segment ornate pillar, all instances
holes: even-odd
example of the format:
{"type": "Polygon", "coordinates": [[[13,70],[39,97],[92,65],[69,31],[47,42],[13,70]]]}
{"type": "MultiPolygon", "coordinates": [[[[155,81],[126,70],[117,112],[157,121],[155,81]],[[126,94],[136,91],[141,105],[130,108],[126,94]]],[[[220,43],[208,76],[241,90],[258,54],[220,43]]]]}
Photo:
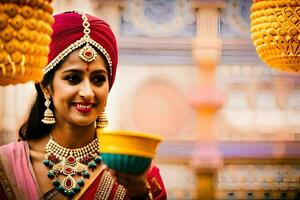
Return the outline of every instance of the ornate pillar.
{"type": "Polygon", "coordinates": [[[15,112],[15,91],[14,87],[10,85],[5,87],[0,87],[0,103],[1,101],[0,110],[0,138],[0,145],[2,145],[10,142],[14,140],[16,138],[12,135],[15,134],[16,123],[15,112]]]}
{"type": "Polygon", "coordinates": [[[4,87],[0,87],[0,145],[6,144],[13,141],[16,141],[18,137],[18,133],[17,132],[20,127],[23,123],[25,118],[26,118],[30,108],[33,100],[35,96],[35,90],[33,84],[30,82],[25,84],[9,85],[4,87]]]}
{"type": "Polygon", "coordinates": [[[120,36],[121,19],[122,15],[122,10],[126,7],[127,3],[127,0],[113,0],[109,1],[105,0],[92,0],[93,5],[95,12],[96,15],[105,20],[108,22],[117,38],[120,36]]]}
{"type": "Polygon", "coordinates": [[[199,81],[197,86],[193,90],[190,96],[191,103],[197,113],[198,125],[197,144],[192,158],[191,163],[195,170],[197,175],[197,199],[204,199],[209,200],[214,199],[215,184],[215,177],[217,170],[222,164],[222,159],[218,150],[216,116],[217,112],[222,106],[224,101],[223,94],[217,89],[215,81],[215,74],[216,68],[220,61],[222,45],[221,40],[218,34],[219,17],[220,11],[218,10],[224,6],[224,1],[215,1],[193,0],[191,3],[196,12],[197,34],[193,42],[193,58],[199,73],[199,81]]]}

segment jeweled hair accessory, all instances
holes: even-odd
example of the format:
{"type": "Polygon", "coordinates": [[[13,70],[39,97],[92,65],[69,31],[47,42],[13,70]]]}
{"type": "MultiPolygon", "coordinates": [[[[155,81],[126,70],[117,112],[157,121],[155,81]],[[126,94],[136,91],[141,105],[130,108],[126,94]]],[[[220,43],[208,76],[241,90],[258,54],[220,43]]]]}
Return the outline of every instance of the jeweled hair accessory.
{"type": "MultiPolygon", "coordinates": [[[[86,43],[86,45],[81,49],[79,53],[79,57],[83,60],[87,62],[90,62],[96,59],[97,54],[93,47],[88,44],[90,43],[86,43]]],[[[89,24],[87,16],[84,14],[80,14],[82,15],[84,31],[83,30],[84,34],[83,38],[86,38],[87,42],[90,38],[89,34],[90,32],[90,24],[89,24]]]]}
{"type": "Polygon", "coordinates": [[[111,78],[112,76],[112,61],[109,54],[108,53],[104,47],[90,37],[90,24],[87,17],[85,13],[79,12],[76,11],[77,14],[81,15],[83,22],[82,24],[84,28],[83,33],[85,34],[81,38],[70,45],[61,52],[43,69],[43,73],[46,74],[50,71],[60,62],[67,56],[75,50],[84,45],[84,47],[80,50],[79,55],[79,57],[83,60],[87,62],[91,62],[96,59],[97,54],[96,50],[94,48],[98,50],[103,54],[107,61],[109,66],[110,76],[111,78]]]}

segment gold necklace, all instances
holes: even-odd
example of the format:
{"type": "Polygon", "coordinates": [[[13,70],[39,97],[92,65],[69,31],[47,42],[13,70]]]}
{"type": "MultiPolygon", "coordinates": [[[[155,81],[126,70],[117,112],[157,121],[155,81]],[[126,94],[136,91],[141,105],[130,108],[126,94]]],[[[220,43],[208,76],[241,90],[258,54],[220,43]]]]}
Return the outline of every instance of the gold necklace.
{"type": "Polygon", "coordinates": [[[100,164],[102,159],[99,150],[99,142],[97,137],[87,145],[83,147],[75,149],[68,149],[55,142],[50,133],[50,138],[46,146],[46,158],[43,162],[49,169],[47,176],[51,179],[53,179],[53,184],[57,190],[67,196],[73,196],[80,191],[81,187],[84,186],[84,178],[89,178],[89,170],[93,170],[99,164],[100,164]],[[77,175],[79,176],[77,183],[73,177],[77,175]],[[60,174],[64,176],[63,180],[59,179],[60,174]]]}

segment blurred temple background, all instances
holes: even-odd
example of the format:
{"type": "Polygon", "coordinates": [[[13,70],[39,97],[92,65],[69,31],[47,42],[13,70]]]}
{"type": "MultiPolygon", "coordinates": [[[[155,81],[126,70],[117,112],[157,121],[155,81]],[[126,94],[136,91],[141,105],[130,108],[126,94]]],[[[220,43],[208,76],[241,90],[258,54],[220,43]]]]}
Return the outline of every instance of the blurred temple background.
{"type": "MultiPolygon", "coordinates": [[[[159,147],[155,161],[160,168],[166,187],[169,199],[258,199],[300,199],[300,75],[275,71],[268,67],[258,58],[250,36],[250,14],[251,0],[66,0],[54,0],[52,4],[56,13],[71,10],[80,10],[107,19],[118,38],[119,58],[118,70],[115,84],[110,94],[107,111],[110,121],[110,127],[114,129],[127,129],[161,134],[165,138],[159,147]]],[[[17,140],[17,129],[22,122],[34,96],[33,83],[12,86],[0,87],[0,145],[17,140]]]]}

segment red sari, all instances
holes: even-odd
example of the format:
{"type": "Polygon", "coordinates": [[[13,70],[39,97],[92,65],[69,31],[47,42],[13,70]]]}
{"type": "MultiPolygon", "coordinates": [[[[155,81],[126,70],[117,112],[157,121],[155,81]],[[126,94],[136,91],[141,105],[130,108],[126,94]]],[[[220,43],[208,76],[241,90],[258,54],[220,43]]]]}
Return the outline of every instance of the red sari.
{"type": "MultiPolygon", "coordinates": [[[[101,173],[96,179],[90,186],[84,194],[79,198],[80,200],[99,199],[115,200],[116,199],[129,199],[127,195],[126,190],[123,186],[114,182],[112,178],[107,171],[103,170],[101,173]]],[[[151,166],[151,167],[147,175],[147,180],[150,186],[153,199],[158,200],[163,200],[167,199],[166,191],[163,184],[159,171],[159,169],[155,166],[151,166]]]]}
{"type": "MultiPolygon", "coordinates": [[[[2,146],[0,148],[0,199],[17,199],[32,200],[47,199],[51,200],[58,199],[68,199],[54,188],[45,194],[40,193],[34,172],[30,161],[29,148],[27,141],[21,141],[2,146]]],[[[106,170],[102,170],[99,174],[86,190],[81,196],[74,196],[74,199],[87,200],[93,199],[110,200],[124,199],[125,200],[129,199],[125,188],[121,185],[114,182],[110,174],[106,170]]],[[[147,179],[150,186],[153,199],[158,200],[163,200],[167,199],[166,192],[158,168],[152,165],[147,175],[147,179]]]]}

